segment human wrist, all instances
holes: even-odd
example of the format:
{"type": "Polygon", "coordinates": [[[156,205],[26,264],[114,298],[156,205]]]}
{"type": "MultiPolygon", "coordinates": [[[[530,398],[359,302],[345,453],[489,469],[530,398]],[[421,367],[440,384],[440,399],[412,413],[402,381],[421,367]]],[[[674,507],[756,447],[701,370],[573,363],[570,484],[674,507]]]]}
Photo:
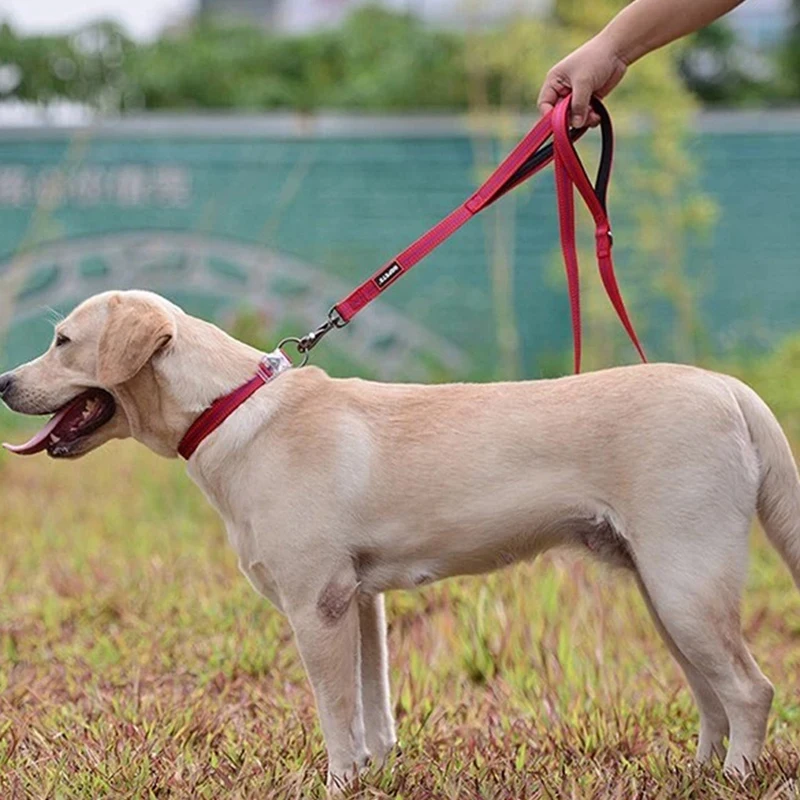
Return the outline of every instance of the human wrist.
{"type": "Polygon", "coordinates": [[[623,30],[619,30],[618,19],[613,21],[595,37],[597,44],[610,60],[620,62],[625,69],[647,52],[638,42],[632,41],[630,35],[623,30]]]}

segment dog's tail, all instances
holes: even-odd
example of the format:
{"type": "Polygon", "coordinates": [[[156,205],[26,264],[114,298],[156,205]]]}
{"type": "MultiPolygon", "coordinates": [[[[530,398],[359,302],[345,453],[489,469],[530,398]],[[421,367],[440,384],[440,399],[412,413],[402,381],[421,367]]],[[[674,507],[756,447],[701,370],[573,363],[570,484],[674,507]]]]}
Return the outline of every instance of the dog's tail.
{"type": "Polygon", "coordinates": [[[787,439],[778,421],[766,403],[749,387],[737,380],[732,380],[732,388],[749,429],[751,437],[760,459],[761,475],[757,501],[757,509],[760,521],[769,539],[789,568],[796,584],[800,589],[800,476],[787,439]]]}

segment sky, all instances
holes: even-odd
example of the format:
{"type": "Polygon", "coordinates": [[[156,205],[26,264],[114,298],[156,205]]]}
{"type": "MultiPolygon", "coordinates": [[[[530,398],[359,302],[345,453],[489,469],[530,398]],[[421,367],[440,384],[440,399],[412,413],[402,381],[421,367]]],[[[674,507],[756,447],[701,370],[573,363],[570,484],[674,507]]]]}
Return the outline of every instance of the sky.
{"type": "MultiPolygon", "coordinates": [[[[143,40],[154,38],[163,27],[188,15],[196,5],[197,0],[0,0],[0,20],[10,21],[15,28],[25,33],[49,33],[66,32],[98,19],[109,18],[122,23],[130,35],[143,40]]],[[[789,4],[789,0],[749,0],[733,13],[739,28],[758,28],[779,9],[785,9],[789,4]]]]}
{"type": "Polygon", "coordinates": [[[165,26],[187,15],[195,7],[195,0],[0,0],[0,19],[10,22],[15,29],[27,33],[52,33],[67,32],[99,19],[111,19],[122,23],[128,32],[137,39],[151,39],[165,26]]]}

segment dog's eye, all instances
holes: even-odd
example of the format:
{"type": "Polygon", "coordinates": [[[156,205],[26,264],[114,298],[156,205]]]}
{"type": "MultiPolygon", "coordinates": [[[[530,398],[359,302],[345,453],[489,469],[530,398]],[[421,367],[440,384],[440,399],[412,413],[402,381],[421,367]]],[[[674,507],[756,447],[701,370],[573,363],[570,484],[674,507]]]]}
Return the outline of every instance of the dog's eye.
{"type": "Polygon", "coordinates": [[[68,337],[61,333],[57,333],[55,341],[55,346],[60,347],[67,344],[71,341],[68,337]]]}

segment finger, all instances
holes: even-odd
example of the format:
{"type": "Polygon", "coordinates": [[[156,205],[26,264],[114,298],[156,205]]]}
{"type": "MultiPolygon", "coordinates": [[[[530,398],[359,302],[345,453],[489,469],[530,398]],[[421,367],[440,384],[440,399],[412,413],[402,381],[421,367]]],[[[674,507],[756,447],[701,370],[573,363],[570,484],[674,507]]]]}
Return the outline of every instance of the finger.
{"type": "Polygon", "coordinates": [[[573,87],[571,105],[571,125],[576,128],[582,127],[586,125],[589,116],[591,91],[591,85],[585,82],[576,82],[573,87]]]}
{"type": "Polygon", "coordinates": [[[540,92],[537,102],[540,113],[544,115],[552,111],[559,98],[558,92],[552,83],[547,82],[543,86],[540,92]]]}
{"type": "Polygon", "coordinates": [[[595,111],[590,109],[588,116],[587,123],[588,126],[593,128],[598,126],[600,124],[601,120],[600,116],[595,111]]]}

